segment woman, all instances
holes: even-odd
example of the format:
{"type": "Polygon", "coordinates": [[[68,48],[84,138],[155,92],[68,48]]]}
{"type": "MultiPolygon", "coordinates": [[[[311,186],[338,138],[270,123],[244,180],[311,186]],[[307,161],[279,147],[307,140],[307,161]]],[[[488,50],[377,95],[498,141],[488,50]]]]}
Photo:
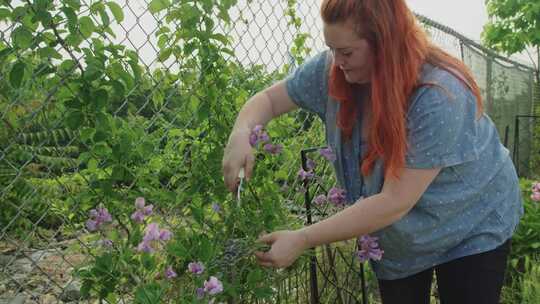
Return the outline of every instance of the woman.
{"type": "Polygon", "coordinates": [[[338,180],[346,190],[349,207],[323,221],[296,231],[279,231],[262,236],[260,240],[272,246],[269,251],[255,253],[260,264],[269,267],[288,267],[305,249],[368,234],[377,236],[384,255],[380,261],[371,261],[377,277],[383,303],[428,303],[432,278],[435,271],[442,303],[498,303],[512,234],[523,212],[517,176],[508,152],[501,143],[494,124],[482,110],[482,102],[478,87],[465,65],[430,43],[403,0],[323,0],[321,7],[324,37],[329,49],[309,60],[286,79],[277,83],[252,97],[240,111],[225,151],[223,162],[225,183],[231,191],[235,189],[239,170],[244,167],[249,179],[255,162],[248,138],[251,128],[299,107],[317,113],[325,123],[328,144],[336,153],[335,167],[338,180]]]}

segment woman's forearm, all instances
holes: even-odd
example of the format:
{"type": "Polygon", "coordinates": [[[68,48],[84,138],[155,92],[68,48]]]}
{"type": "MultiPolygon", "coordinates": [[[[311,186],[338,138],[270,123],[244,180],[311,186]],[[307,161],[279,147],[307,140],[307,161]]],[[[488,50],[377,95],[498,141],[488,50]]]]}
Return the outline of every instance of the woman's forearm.
{"type": "Polygon", "coordinates": [[[353,238],[379,230],[393,223],[401,218],[410,210],[411,206],[392,199],[384,193],[381,193],[359,201],[353,205],[322,221],[299,230],[303,233],[309,248],[314,247],[324,244],[328,244],[353,238]]]}
{"type": "Polygon", "coordinates": [[[233,131],[244,131],[248,132],[256,125],[266,125],[273,117],[272,109],[270,101],[268,94],[263,91],[258,93],[250,98],[244,105],[240,111],[234,124],[233,131]]]}

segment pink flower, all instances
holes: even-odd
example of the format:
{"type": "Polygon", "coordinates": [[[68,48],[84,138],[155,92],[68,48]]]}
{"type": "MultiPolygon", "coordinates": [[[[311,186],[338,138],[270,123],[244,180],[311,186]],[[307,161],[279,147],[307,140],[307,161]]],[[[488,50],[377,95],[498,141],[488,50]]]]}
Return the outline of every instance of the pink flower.
{"type": "Polygon", "coordinates": [[[357,256],[361,263],[370,260],[377,260],[377,261],[381,259],[384,251],[379,248],[378,239],[377,237],[370,237],[369,235],[365,235],[360,237],[358,241],[359,245],[359,249],[357,253],[357,256]]]}
{"type": "Polygon", "coordinates": [[[151,204],[146,206],[145,203],[145,199],[142,197],[138,197],[135,201],[135,206],[137,210],[131,215],[131,219],[137,223],[143,223],[146,217],[151,215],[153,211],[153,205],[151,204]]]}
{"type": "Polygon", "coordinates": [[[165,277],[168,279],[172,279],[176,277],[177,277],[177,273],[175,272],[171,266],[169,266],[165,271],[165,277]]]}
{"type": "Polygon", "coordinates": [[[540,202],[540,192],[534,192],[531,194],[531,198],[533,201],[540,202]]]}
{"type": "Polygon", "coordinates": [[[316,165],[316,164],[313,160],[308,158],[306,162],[306,167],[308,171],[311,171],[315,169],[316,165]]]}
{"type": "Polygon", "coordinates": [[[202,299],[204,297],[205,289],[203,288],[197,288],[196,290],[196,294],[198,299],[202,299]]]}
{"type": "Polygon", "coordinates": [[[137,251],[141,252],[152,253],[154,252],[154,248],[150,245],[150,242],[146,242],[144,241],[140,243],[139,243],[137,247],[137,251]]]}
{"type": "Polygon", "coordinates": [[[146,206],[142,209],[142,213],[146,216],[150,216],[152,214],[153,210],[153,206],[151,203],[150,205],[146,206]]]}
{"type": "Polygon", "coordinates": [[[191,273],[199,275],[203,273],[205,268],[204,269],[204,265],[200,262],[192,262],[188,264],[188,269],[191,273]]]}
{"type": "Polygon", "coordinates": [[[532,185],[532,191],[535,192],[540,192],[540,182],[533,182],[532,185]]]}
{"type": "Polygon", "coordinates": [[[210,295],[214,295],[219,293],[223,291],[223,287],[222,283],[216,278],[217,277],[211,276],[209,280],[204,282],[204,291],[210,294],[210,295]]]}

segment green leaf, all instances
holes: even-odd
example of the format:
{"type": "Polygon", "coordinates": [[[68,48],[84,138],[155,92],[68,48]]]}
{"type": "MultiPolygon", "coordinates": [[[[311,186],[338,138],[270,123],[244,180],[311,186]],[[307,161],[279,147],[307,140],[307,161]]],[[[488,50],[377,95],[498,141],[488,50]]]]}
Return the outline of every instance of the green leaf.
{"type": "Polygon", "coordinates": [[[51,47],[43,47],[45,48],[40,48],[38,51],[40,57],[44,59],[54,58],[55,59],[62,59],[62,55],[53,48],[51,47]]]}
{"type": "Polygon", "coordinates": [[[13,43],[17,46],[22,49],[26,49],[30,47],[32,45],[33,37],[32,33],[22,26],[20,26],[14,30],[12,34],[13,43]]]}
{"type": "Polygon", "coordinates": [[[3,21],[7,19],[10,19],[12,15],[10,10],[4,8],[0,8],[0,21],[3,21]]]}
{"type": "Polygon", "coordinates": [[[167,48],[159,52],[158,59],[160,62],[164,62],[171,56],[173,48],[167,48]]]}
{"type": "Polygon", "coordinates": [[[152,0],[149,5],[149,9],[152,14],[155,14],[167,8],[171,5],[169,0],[152,0]]]}
{"type": "Polygon", "coordinates": [[[18,88],[21,86],[24,75],[26,64],[22,61],[18,61],[12,68],[11,72],[10,73],[10,82],[13,87],[18,88]]]}
{"type": "Polygon", "coordinates": [[[74,130],[79,128],[84,122],[84,115],[82,112],[78,111],[74,111],[70,113],[69,113],[66,119],[66,125],[70,128],[74,130]]]}
{"type": "Polygon", "coordinates": [[[116,3],[111,1],[112,2],[107,2],[106,5],[108,6],[112,13],[118,23],[121,23],[124,19],[124,14],[122,9],[120,5],[116,3]]]}
{"type": "Polygon", "coordinates": [[[81,35],[82,34],[84,38],[88,38],[96,31],[96,27],[94,23],[91,18],[87,16],[82,16],[79,20],[81,35]]]}

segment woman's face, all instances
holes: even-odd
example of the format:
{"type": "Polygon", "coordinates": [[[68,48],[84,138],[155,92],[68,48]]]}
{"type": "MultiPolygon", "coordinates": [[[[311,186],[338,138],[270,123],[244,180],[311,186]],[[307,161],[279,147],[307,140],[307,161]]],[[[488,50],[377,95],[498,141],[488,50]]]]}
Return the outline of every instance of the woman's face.
{"type": "Polygon", "coordinates": [[[352,83],[364,84],[370,82],[371,73],[373,66],[373,52],[367,40],[360,37],[354,30],[353,22],[344,22],[346,23],[324,24],[323,31],[326,44],[332,52],[333,56],[334,64],[340,68],[344,73],[347,82],[352,83]]]}

